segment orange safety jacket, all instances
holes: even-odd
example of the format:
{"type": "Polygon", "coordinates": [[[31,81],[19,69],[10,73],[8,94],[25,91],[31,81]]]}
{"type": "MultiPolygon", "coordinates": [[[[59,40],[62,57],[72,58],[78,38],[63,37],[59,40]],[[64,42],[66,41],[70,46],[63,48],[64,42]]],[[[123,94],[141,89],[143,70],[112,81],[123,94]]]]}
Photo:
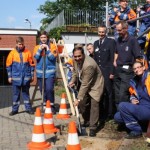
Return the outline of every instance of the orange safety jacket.
{"type": "Polygon", "coordinates": [[[31,52],[29,50],[25,49],[23,51],[19,50],[16,48],[17,49],[13,49],[9,54],[6,61],[6,67],[8,75],[8,78],[12,78],[12,84],[15,85],[19,85],[17,86],[29,84],[31,80],[32,76],[33,78],[34,69],[33,58],[32,60],[31,52]]]}

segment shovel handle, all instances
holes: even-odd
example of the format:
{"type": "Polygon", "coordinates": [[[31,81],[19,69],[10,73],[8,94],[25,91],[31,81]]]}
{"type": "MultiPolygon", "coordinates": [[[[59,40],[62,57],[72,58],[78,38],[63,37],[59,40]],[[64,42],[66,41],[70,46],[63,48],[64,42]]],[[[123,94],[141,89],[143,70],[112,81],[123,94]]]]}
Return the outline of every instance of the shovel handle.
{"type": "MultiPolygon", "coordinates": [[[[77,106],[75,106],[75,110],[78,124],[78,129],[81,135],[82,132],[80,120],[79,111],[77,106]]],[[[71,88],[70,88],[72,92],[73,100],[74,102],[76,100],[74,90],[71,88]]]]}

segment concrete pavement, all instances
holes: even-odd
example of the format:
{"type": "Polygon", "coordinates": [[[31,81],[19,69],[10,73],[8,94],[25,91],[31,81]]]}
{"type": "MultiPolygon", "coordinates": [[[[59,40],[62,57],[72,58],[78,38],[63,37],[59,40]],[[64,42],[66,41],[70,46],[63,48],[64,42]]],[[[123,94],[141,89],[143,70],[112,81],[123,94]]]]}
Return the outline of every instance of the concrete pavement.
{"type": "MultiPolygon", "coordinates": [[[[9,116],[9,112],[11,112],[12,101],[11,98],[11,89],[10,87],[6,87],[4,91],[4,88],[0,88],[0,150],[27,150],[27,143],[31,141],[32,137],[32,131],[34,123],[35,116],[34,115],[30,115],[25,112],[24,105],[22,104],[20,105],[18,114],[13,116],[9,116]]],[[[67,137],[61,138],[58,133],[57,138],[53,134],[51,135],[46,135],[46,140],[47,140],[53,144],[56,144],[53,149],[55,149],[58,147],[64,147],[64,146],[66,143],[66,138],[67,137]],[[55,141],[57,140],[58,142],[55,141]],[[61,143],[63,142],[64,144],[61,143]]],[[[64,121],[55,119],[55,115],[54,117],[54,121],[56,126],[61,126],[59,125],[66,127],[70,120],[75,120],[71,118],[71,119],[64,121]]],[[[33,105],[34,111],[36,107],[40,107],[41,105],[41,100],[39,100],[33,102],[33,105]]],[[[39,99],[41,97],[39,91],[37,91],[36,98],[37,99],[39,99]]],[[[58,103],[60,102],[60,98],[58,97],[56,97],[56,103],[58,103]]],[[[33,92],[33,88],[32,86],[30,90],[31,95],[31,97],[33,92]]]]}
{"type": "MultiPolygon", "coordinates": [[[[35,116],[34,115],[30,115],[25,112],[24,105],[22,104],[20,105],[19,112],[18,114],[13,116],[9,116],[9,112],[11,111],[12,102],[11,97],[11,89],[10,87],[4,88],[0,87],[0,150],[27,150],[27,143],[31,141],[32,137],[32,128],[33,130],[35,116]]],[[[128,144],[128,140],[124,140],[123,136],[121,135],[118,139],[118,135],[116,135],[116,132],[111,132],[111,129],[108,129],[109,133],[107,131],[107,127],[104,127],[106,128],[100,130],[94,138],[86,136],[80,136],[79,138],[82,149],[83,150],[123,150],[127,142],[128,144]]],[[[68,127],[68,123],[72,120],[76,121],[76,117],[72,116],[71,117],[70,119],[66,120],[60,120],[56,119],[54,114],[54,119],[55,126],[57,126],[61,129],[61,133],[56,134],[46,135],[46,140],[50,142],[52,146],[52,150],[64,150],[67,143],[68,127]]],[[[40,107],[41,105],[41,100],[38,100],[33,102],[33,107],[35,111],[36,107],[40,107]]],[[[60,102],[60,98],[56,96],[56,106],[58,106],[60,102]]],[[[40,93],[38,90],[36,94],[36,99],[40,99],[40,93]]],[[[33,87],[31,87],[30,91],[31,97],[33,92],[33,87]]],[[[70,113],[70,109],[69,108],[68,113],[70,113]]],[[[130,142],[134,142],[131,139],[130,142]]],[[[88,133],[88,129],[87,127],[87,131],[88,133]]]]}

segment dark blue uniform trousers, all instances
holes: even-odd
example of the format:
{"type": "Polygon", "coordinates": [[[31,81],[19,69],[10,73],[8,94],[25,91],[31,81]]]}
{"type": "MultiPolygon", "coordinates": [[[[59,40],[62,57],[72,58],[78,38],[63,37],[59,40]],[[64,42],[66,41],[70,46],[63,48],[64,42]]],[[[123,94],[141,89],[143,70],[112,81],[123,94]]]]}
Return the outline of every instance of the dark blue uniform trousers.
{"type": "Polygon", "coordinates": [[[12,86],[13,94],[13,102],[12,111],[18,111],[20,103],[20,94],[22,90],[22,95],[24,102],[25,108],[28,112],[29,111],[33,108],[32,107],[30,102],[29,91],[30,86],[29,85],[25,85],[19,86],[14,85],[12,86]]]}
{"type": "MultiPolygon", "coordinates": [[[[48,77],[50,78],[45,78],[45,79],[44,83],[45,81],[44,86],[44,105],[46,105],[46,101],[49,100],[50,100],[52,106],[53,104],[54,106],[54,87],[55,79],[52,77],[48,77]]],[[[39,84],[41,95],[42,93],[42,81],[43,79],[42,78],[38,78],[38,86],[39,84]]]]}
{"type": "Polygon", "coordinates": [[[135,104],[134,104],[127,102],[121,102],[119,105],[118,110],[119,108],[119,112],[116,113],[114,117],[115,120],[120,123],[125,123],[126,127],[132,131],[130,132],[141,133],[142,131],[141,127],[138,122],[139,121],[146,120],[150,120],[150,107],[146,107],[145,105],[135,104]]]}

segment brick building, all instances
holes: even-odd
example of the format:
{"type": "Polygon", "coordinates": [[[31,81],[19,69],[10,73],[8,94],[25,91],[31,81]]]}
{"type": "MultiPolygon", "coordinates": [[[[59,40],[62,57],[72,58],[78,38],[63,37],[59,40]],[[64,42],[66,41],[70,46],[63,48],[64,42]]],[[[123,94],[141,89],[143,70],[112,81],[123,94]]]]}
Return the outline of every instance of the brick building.
{"type": "Polygon", "coordinates": [[[8,85],[7,77],[6,66],[6,59],[8,55],[8,54],[16,45],[16,39],[18,36],[22,36],[23,37],[25,41],[25,45],[27,49],[31,50],[31,52],[32,52],[36,43],[37,38],[38,30],[26,29],[1,29],[0,27],[0,86],[3,86],[8,85]]]}

